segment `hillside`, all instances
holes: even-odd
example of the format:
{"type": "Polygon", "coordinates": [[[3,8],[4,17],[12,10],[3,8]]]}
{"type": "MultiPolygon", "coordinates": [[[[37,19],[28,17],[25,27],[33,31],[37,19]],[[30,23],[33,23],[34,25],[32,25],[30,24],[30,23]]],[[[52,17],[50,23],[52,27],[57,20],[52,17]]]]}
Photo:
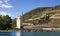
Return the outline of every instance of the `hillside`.
{"type": "Polygon", "coordinates": [[[60,23],[60,22],[58,22],[58,21],[60,21],[60,19],[58,19],[60,15],[57,14],[60,14],[60,5],[57,6],[53,6],[53,7],[39,7],[39,8],[34,9],[24,14],[24,21],[25,23],[42,24],[44,23],[45,24],[45,23],[49,23],[50,25],[52,23],[54,24],[56,22],[56,23],[60,23]],[[57,15],[58,17],[56,18],[57,15]],[[55,21],[55,20],[57,20],[55,21]],[[54,21],[54,22],[53,21],[54,21]],[[57,21],[57,22],[56,21],[57,21]]]}

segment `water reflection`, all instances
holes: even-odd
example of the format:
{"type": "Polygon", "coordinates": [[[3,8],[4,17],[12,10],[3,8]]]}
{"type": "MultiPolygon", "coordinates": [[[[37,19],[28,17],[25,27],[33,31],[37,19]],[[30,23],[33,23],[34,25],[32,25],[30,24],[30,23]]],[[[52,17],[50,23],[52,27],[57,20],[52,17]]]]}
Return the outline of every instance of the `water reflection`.
{"type": "Polygon", "coordinates": [[[21,32],[19,31],[16,32],[14,31],[12,32],[0,32],[0,36],[21,36],[21,32]]]}
{"type": "Polygon", "coordinates": [[[60,32],[24,32],[16,31],[18,32],[14,31],[12,32],[0,32],[0,36],[60,36],[60,32]]]}
{"type": "Polygon", "coordinates": [[[17,31],[16,34],[16,36],[21,36],[21,32],[19,31],[17,31]]]}
{"type": "Polygon", "coordinates": [[[11,31],[10,36],[16,36],[16,32],[12,32],[11,31]]]}
{"type": "Polygon", "coordinates": [[[10,33],[12,32],[0,32],[0,36],[10,36],[10,33]]]}
{"type": "Polygon", "coordinates": [[[21,36],[21,32],[20,31],[14,32],[16,31],[12,32],[11,31],[10,36],[21,36]]]}

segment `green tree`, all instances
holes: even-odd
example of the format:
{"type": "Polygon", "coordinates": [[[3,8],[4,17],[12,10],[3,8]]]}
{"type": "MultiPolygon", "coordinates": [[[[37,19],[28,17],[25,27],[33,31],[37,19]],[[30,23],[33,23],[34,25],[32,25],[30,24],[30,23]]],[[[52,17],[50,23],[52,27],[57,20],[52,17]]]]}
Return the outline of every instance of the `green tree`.
{"type": "Polygon", "coordinates": [[[4,31],[6,29],[10,29],[12,25],[12,23],[11,25],[12,21],[11,17],[10,17],[7,15],[2,17],[4,26],[4,31]]]}
{"type": "Polygon", "coordinates": [[[3,27],[2,15],[0,15],[0,29],[4,28],[3,27]]]}
{"type": "Polygon", "coordinates": [[[15,28],[16,26],[16,18],[14,19],[12,19],[12,28],[15,28]]]}

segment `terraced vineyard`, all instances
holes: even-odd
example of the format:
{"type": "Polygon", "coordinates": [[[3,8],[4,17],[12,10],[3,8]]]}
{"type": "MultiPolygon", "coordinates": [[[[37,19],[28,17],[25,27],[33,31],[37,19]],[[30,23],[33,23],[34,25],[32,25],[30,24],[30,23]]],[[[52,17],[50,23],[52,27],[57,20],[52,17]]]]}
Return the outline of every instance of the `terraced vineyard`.
{"type": "Polygon", "coordinates": [[[24,23],[28,23],[37,24],[48,24],[46,23],[51,24],[58,24],[59,23],[60,25],[60,22],[57,21],[60,21],[60,5],[52,7],[43,7],[34,9],[29,12],[24,14],[24,23]]]}

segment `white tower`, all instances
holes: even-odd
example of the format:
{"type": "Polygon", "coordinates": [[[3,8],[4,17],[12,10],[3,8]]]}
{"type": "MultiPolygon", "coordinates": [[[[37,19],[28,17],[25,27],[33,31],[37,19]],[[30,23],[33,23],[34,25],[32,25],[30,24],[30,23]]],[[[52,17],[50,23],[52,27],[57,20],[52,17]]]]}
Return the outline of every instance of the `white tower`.
{"type": "Polygon", "coordinates": [[[17,24],[16,28],[21,29],[21,28],[23,25],[22,26],[23,20],[23,12],[21,15],[16,18],[16,24],[17,24]]]}

